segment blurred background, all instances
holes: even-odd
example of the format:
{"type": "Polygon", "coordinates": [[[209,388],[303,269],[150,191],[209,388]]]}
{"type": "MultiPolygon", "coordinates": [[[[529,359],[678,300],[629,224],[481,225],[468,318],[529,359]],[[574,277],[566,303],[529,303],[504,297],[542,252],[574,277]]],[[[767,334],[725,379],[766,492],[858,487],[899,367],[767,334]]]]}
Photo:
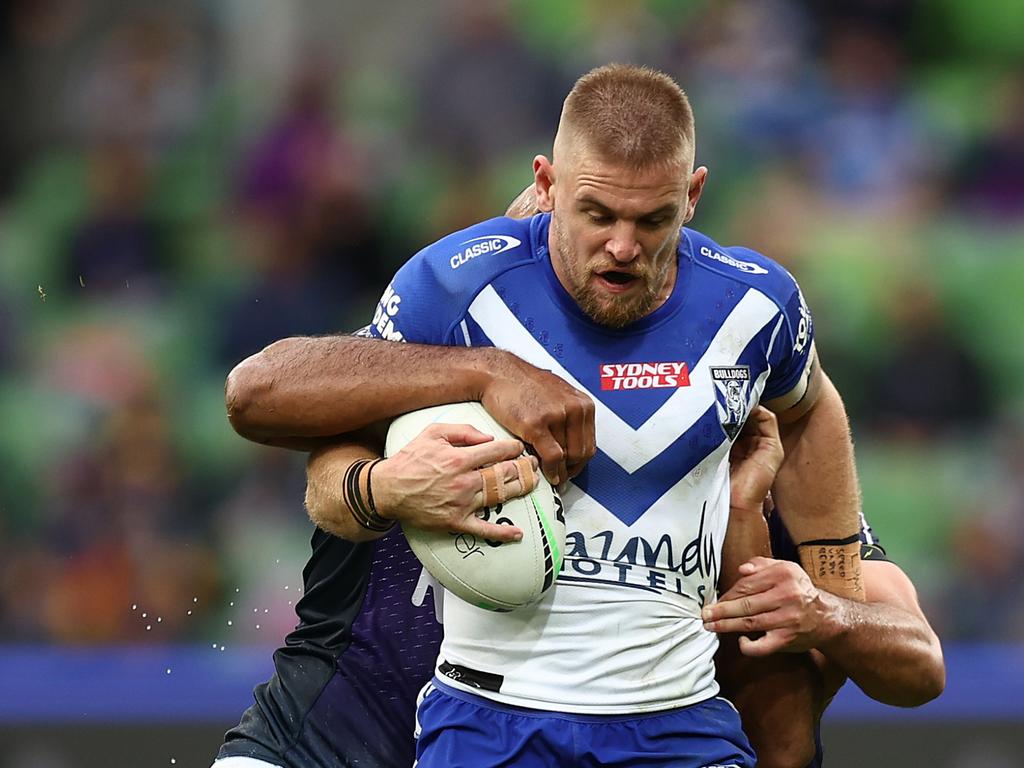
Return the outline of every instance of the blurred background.
{"type": "Polygon", "coordinates": [[[665,68],[688,90],[697,115],[698,161],[711,169],[695,226],[725,244],[748,244],[795,272],[815,315],[819,353],[851,410],[867,516],[890,554],[910,574],[950,657],[949,689],[938,701],[912,713],[885,709],[846,690],[827,719],[826,746],[832,766],[919,764],[955,768],[1020,767],[1024,740],[1024,218],[1024,11],[1017,0],[855,0],[839,3],[786,0],[394,0],[390,2],[241,0],[12,0],[0,18],[0,768],[206,765],[270,668],[270,652],[291,628],[311,529],[302,509],[303,456],[248,444],[232,433],[224,415],[223,382],[231,366],[281,336],[350,331],[366,323],[389,276],[405,258],[440,235],[497,214],[530,179],[532,155],[549,150],[561,100],[578,74],[612,60],[665,68]]]}

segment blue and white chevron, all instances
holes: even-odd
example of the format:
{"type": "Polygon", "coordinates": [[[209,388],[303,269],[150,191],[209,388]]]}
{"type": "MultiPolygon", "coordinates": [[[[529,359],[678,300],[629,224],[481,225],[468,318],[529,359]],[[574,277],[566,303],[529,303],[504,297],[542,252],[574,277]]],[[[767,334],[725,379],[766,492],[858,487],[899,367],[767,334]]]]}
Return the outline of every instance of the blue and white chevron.
{"type": "MultiPolygon", "coordinates": [[[[585,469],[573,482],[578,490],[628,526],[633,524],[726,440],[717,412],[710,366],[737,364],[754,339],[763,333],[771,333],[770,348],[782,321],[778,306],[761,292],[748,289],[718,328],[698,361],[689,368],[690,386],[676,389],[654,413],[636,428],[627,423],[607,403],[590,393],[595,404],[598,452],[585,469]]],[[[467,315],[494,346],[513,352],[533,365],[551,371],[584,392],[588,389],[538,342],[505,303],[490,284],[475,297],[467,315]]],[[[750,393],[751,401],[758,399],[769,371],[759,369],[750,393]]]]}

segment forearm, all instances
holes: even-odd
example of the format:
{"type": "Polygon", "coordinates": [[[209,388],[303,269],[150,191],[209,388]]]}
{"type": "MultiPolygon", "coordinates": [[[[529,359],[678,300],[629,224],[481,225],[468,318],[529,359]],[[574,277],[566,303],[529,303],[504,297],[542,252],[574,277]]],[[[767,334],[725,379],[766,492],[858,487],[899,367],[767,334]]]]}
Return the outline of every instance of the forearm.
{"type": "MultiPolygon", "coordinates": [[[[719,682],[725,694],[739,710],[745,731],[757,754],[759,768],[804,768],[811,760],[815,752],[814,729],[820,695],[819,675],[807,654],[778,654],[763,658],[748,658],[739,653],[736,634],[720,635],[720,649],[716,658],[719,682]]],[[[767,525],[761,509],[734,509],[730,511],[729,524],[723,550],[719,592],[723,594],[739,579],[739,565],[756,556],[771,557],[767,525]]]]}
{"type": "MultiPolygon", "coordinates": [[[[346,475],[354,463],[362,459],[376,459],[381,455],[367,443],[352,442],[332,445],[318,449],[311,454],[307,466],[307,485],[305,501],[307,511],[311,520],[324,531],[350,541],[367,541],[381,537],[385,532],[371,530],[358,524],[345,495],[346,475]]],[[[368,481],[373,478],[360,477],[360,492],[366,499],[368,495],[368,481]]]]}
{"type": "MultiPolygon", "coordinates": [[[[821,391],[813,408],[795,423],[779,425],[786,456],[772,490],[786,527],[798,545],[811,541],[834,541],[856,537],[860,530],[860,498],[848,420],[841,398],[829,380],[823,376],[821,391]]],[[[819,568],[809,568],[806,560],[804,564],[814,584],[846,597],[863,600],[858,544],[849,544],[845,547],[821,547],[822,552],[813,551],[812,561],[823,565],[819,568]]]]}
{"type": "MultiPolygon", "coordinates": [[[[862,603],[824,594],[823,598],[829,608],[823,641],[817,647],[832,664],[838,665],[870,698],[895,706],[918,706],[938,696],[944,688],[945,674],[942,652],[939,641],[923,614],[913,606],[904,607],[890,596],[873,594],[870,576],[868,580],[868,602],[862,603]]],[[[873,563],[872,567],[896,567],[886,563],[873,563]]]]}
{"type": "Polygon", "coordinates": [[[771,557],[771,551],[767,523],[761,509],[746,509],[731,507],[727,532],[722,548],[721,569],[718,588],[719,595],[727,592],[740,577],[739,566],[756,556],[771,557]]]}
{"type": "Polygon", "coordinates": [[[253,441],[291,447],[308,448],[314,440],[341,435],[412,410],[448,402],[480,399],[487,379],[507,363],[508,353],[489,348],[457,348],[397,343],[343,335],[319,337],[295,337],[278,341],[240,363],[229,374],[226,386],[226,403],[230,422],[239,434],[253,441]]]}

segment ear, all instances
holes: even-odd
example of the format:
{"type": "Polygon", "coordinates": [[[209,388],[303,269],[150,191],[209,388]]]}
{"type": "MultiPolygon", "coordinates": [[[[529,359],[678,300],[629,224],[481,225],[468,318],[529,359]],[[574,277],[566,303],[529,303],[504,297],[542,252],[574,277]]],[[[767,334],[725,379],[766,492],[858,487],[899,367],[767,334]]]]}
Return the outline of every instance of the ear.
{"type": "Polygon", "coordinates": [[[547,157],[542,155],[538,155],[534,158],[533,166],[535,181],[537,208],[543,212],[551,212],[554,207],[554,193],[553,189],[555,181],[554,167],[547,157]]]}
{"type": "Polygon", "coordinates": [[[687,196],[687,207],[683,221],[684,224],[688,222],[693,218],[697,204],[701,196],[703,188],[707,178],[708,170],[706,166],[700,166],[694,170],[691,176],[687,196]]]}

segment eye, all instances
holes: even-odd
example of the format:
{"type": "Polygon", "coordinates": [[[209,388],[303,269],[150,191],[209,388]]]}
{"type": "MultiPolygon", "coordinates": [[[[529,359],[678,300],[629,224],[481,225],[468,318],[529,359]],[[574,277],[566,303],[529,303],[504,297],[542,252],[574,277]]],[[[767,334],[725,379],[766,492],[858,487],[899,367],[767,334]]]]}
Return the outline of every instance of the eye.
{"type": "Polygon", "coordinates": [[[656,216],[654,217],[646,217],[641,219],[640,222],[641,226],[651,229],[656,229],[664,225],[668,221],[668,217],[664,216],[656,216]]]}
{"type": "Polygon", "coordinates": [[[608,214],[595,211],[588,211],[586,214],[590,221],[596,224],[605,225],[612,222],[612,217],[608,214]]]}

